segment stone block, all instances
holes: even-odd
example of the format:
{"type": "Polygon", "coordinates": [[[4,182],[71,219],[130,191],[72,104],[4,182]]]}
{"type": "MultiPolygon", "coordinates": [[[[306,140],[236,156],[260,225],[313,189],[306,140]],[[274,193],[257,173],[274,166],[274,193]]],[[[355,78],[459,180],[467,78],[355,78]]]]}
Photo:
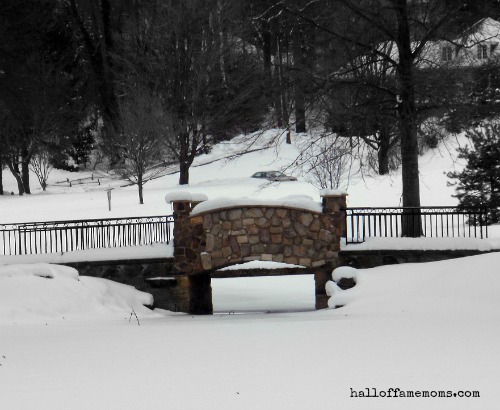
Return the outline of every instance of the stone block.
{"type": "Polygon", "coordinates": [[[264,244],[260,243],[253,245],[251,247],[252,254],[261,254],[266,252],[266,248],[264,244]]]}
{"type": "Polygon", "coordinates": [[[273,208],[268,208],[265,212],[265,216],[269,221],[272,218],[275,213],[275,209],[273,208]]]}
{"type": "Polygon", "coordinates": [[[237,242],[240,244],[244,244],[248,243],[248,237],[245,235],[241,235],[237,236],[237,242]]]}
{"type": "Polygon", "coordinates": [[[212,263],[213,269],[218,268],[224,266],[226,266],[228,261],[226,258],[218,258],[216,259],[212,259],[212,263]]]}
{"type": "Polygon", "coordinates": [[[247,233],[250,235],[258,235],[260,231],[260,229],[259,227],[255,225],[251,225],[251,226],[246,227],[247,233]]]}
{"type": "Polygon", "coordinates": [[[321,224],[320,220],[316,217],[312,222],[310,226],[309,225],[309,230],[312,232],[319,232],[321,228],[321,224]]]}
{"type": "Polygon", "coordinates": [[[226,232],[230,231],[232,227],[232,226],[231,222],[225,221],[223,222],[222,223],[222,230],[226,232]]]}
{"type": "Polygon", "coordinates": [[[284,260],[284,255],[282,254],[274,254],[273,257],[273,261],[278,262],[283,262],[284,260]]]}
{"type": "Polygon", "coordinates": [[[228,218],[231,222],[232,221],[240,220],[242,216],[242,210],[240,209],[232,209],[228,211],[228,218]]]}
{"type": "Polygon", "coordinates": [[[259,208],[249,208],[249,209],[245,211],[245,216],[248,218],[260,218],[264,216],[263,211],[259,208]]]}
{"type": "Polygon", "coordinates": [[[319,233],[319,240],[328,243],[332,242],[334,238],[334,235],[330,232],[324,229],[321,229],[319,233]]]}
{"type": "Polygon", "coordinates": [[[313,215],[309,213],[302,213],[304,214],[300,215],[299,220],[303,226],[309,227],[313,221],[313,215]]]}
{"type": "Polygon", "coordinates": [[[215,241],[215,236],[211,234],[207,234],[206,237],[206,244],[205,248],[207,252],[210,252],[214,250],[215,246],[214,247],[215,241]]]}
{"type": "Polygon", "coordinates": [[[312,267],[317,267],[325,265],[326,261],[323,259],[321,260],[319,260],[312,262],[312,267]]]}
{"type": "Polygon", "coordinates": [[[294,245],[293,248],[293,255],[297,256],[298,257],[304,257],[306,254],[307,248],[302,245],[294,245]]]}
{"type": "Polygon", "coordinates": [[[301,223],[298,221],[294,221],[292,224],[293,228],[298,235],[304,236],[307,234],[307,230],[305,226],[301,223]]]}
{"type": "Polygon", "coordinates": [[[253,218],[244,218],[242,221],[243,226],[249,226],[254,225],[255,221],[255,219],[253,218]]]}
{"type": "Polygon", "coordinates": [[[235,230],[239,230],[243,229],[243,224],[241,220],[234,220],[236,221],[232,221],[232,229],[235,230]]]}
{"type": "Polygon", "coordinates": [[[227,246],[222,248],[222,253],[223,257],[227,258],[227,256],[228,258],[230,254],[231,256],[232,251],[231,247],[227,246]]]}
{"type": "Polygon", "coordinates": [[[259,218],[255,219],[255,225],[259,227],[260,228],[267,228],[271,225],[269,220],[265,218],[261,217],[263,218],[259,218]]]}
{"type": "Polygon", "coordinates": [[[251,245],[247,244],[242,244],[240,247],[241,257],[246,257],[251,255],[251,245]]]}
{"type": "Polygon", "coordinates": [[[287,210],[285,209],[277,209],[276,211],[276,215],[281,219],[283,219],[287,217],[287,210]]]}
{"type": "Polygon", "coordinates": [[[202,217],[203,219],[203,226],[206,230],[211,228],[213,224],[212,221],[212,216],[211,214],[207,214],[202,217]]]}
{"type": "Polygon", "coordinates": [[[200,257],[201,259],[201,264],[204,270],[208,270],[212,269],[212,258],[210,254],[206,253],[202,253],[200,257]]]}
{"type": "Polygon", "coordinates": [[[221,224],[218,223],[211,228],[210,233],[215,236],[218,236],[220,233],[222,229],[222,228],[221,224]]]}
{"type": "Polygon", "coordinates": [[[286,257],[284,258],[284,262],[287,263],[297,265],[299,260],[300,259],[294,256],[289,256],[291,257],[286,257]]]}
{"type": "Polygon", "coordinates": [[[260,242],[260,237],[257,235],[249,235],[248,238],[249,243],[253,245],[254,244],[256,244],[260,242]]]}
{"type": "Polygon", "coordinates": [[[203,224],[203,216],[193,216],[195,217],[191,217],[190,220],[191,225],[196,225],[203,224]]]}
{"type": "Polygon", "coordinates": [[[269,231],[270,230],[264,229],[260,231],[260,241],[264,243],[270,243],[271,241],[271,235],[269,231]]]}
{"type": "Polygon", "coordinates": [[[283,239],[283,236],[280,234],[272,234],[271,237],[271,242],[274,244],[278,244],[282,243],[283,239]]]}
{"type": "Polygon", "coordinates": [[[263,261],[272,261],[273,259],[273,255],[271,254],[261,254],[260,260],[261,259],[263,261]]]}
{"type": "Polygon", "coordinates": [[[251,256],[245,257],[244,256],[243,261],[247,262],[251,261],[260,260],[260,256],[256,255],[255,256],[251,256]]]}
{"type": "Polygon", "coordinates": [[[271,226],[277,227],[282,225],[282,220],[276,215],[274,215],[270,220],[271,226]]]}
{"type": "Polygon", "coordinates": [[[239,245],[235,236],[230,236],[229,239],[229,245],[234,253],[239,253],[239,245]]]}
{"type": "Polygon", "coordinates": [[[271,234],[282,233],[283,231],[283,227],[281,226],[271,226],[269,229],[269,230],[271,234]]]}
{"type": "Polygon", "coordinates": [[[221,250],[218,250],[211,253],[212,260],[213,259],[215,259],[224,257],[224,256],[221,250]]]}
{"type": "Polygon", "coordinates": [[[311,265],[311,259],[309,258],[300,258],[299,261],[299,265],[304,265],[302,266],[310,267],[311,265]]]}
{"type": "Polygon", "coordinates": [[[276,254],[283,253],[285,248],[283,244],[279,243],[281,244],[271,244],[267,246],[267,252],[272,254],[276,254]]]}

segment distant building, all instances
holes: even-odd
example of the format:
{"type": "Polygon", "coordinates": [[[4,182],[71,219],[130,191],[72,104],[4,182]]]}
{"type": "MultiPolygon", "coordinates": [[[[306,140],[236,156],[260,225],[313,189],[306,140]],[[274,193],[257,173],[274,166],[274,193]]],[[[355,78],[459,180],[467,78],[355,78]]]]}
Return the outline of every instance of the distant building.
{"type": "Polygon", "coordinates": [[[425,68],[445,65],[459,67],[473,67],[481,65],[485,63],[500,59],[500,23],[492,18],[484,18],[479,21],[466,30],[459,36],[453,39],[436,41],[429,41],[424,48],[421,54],[419,66],[425,68]]]}

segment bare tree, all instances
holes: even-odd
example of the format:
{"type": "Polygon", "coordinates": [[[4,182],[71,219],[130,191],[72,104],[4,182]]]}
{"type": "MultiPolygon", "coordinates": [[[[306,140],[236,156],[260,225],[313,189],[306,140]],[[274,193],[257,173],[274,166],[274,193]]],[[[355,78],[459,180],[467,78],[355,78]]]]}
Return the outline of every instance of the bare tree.
{"type": "Polygon", "coordinates": [[[47,185],[48,176],[52,170],[52,166],[50,160],[50,155],[46,149],[42,149],[35,153],[32,158],[30,165],[30,169],[34,172],[38,180],[43,191],[46,191],[47,185]]]}
{"type": "Polygon", "coordinates": [[[334,134],[328,133],[308,142],[307,147],[303,147],[300,155],[295,162],[295,166],[299,167],[307,180],[314,185],[322,189],[347,189],[349,182],[355,158],[352,147],[348,143],[346,139],[334,134]]]}
{"type": "Polygon", "coordinates": [[[115,134],[109,147],[110,153],[121,160],[114,168],[115,171],[138,187],[139,204],[144,204],[143,191],[143,185],[163,172],[165,167],[164,151],[162,143],[168,122],[159,99],[153,92],[145,87],[139,86],[129,90],[123,100],[119,102],[118,107],[121,131],[115,134]]]}

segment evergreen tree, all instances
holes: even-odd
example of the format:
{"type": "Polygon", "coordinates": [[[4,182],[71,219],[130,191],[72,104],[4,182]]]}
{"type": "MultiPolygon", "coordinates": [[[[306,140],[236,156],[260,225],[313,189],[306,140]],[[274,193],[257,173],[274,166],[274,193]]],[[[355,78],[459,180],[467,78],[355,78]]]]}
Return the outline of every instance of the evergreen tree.
{"type": "Polygon", "coordinates": [[[470,131],[467,134],[472,146],[467,145],[458,149],[458,158],[465,159],[468,163],[462,172],[451,172],[447,174],[450,179],[458,180],[455,197],[459,200],[459,207],[463,209],[480,206],[488,206],[488,211],[487,224],[500,222],[500,124],[490,124],[482,128],[478,128],[470,131]]]}

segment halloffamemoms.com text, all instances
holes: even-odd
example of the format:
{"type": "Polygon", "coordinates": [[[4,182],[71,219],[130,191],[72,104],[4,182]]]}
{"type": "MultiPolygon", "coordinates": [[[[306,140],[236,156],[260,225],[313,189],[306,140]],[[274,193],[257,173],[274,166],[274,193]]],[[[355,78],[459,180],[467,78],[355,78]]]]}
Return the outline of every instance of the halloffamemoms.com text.
{"type": "Polygon", "coordinates": [[[456,397],[461,398],[480,398],[480,391],[460,390],[455,391],[451,390],[406,390],[398,388],[391,388],[383,390],[380,390],[376,388],[366,388],[359,390],[350,388],[350,397],[353,398],[452,398],[456,397]]]}

